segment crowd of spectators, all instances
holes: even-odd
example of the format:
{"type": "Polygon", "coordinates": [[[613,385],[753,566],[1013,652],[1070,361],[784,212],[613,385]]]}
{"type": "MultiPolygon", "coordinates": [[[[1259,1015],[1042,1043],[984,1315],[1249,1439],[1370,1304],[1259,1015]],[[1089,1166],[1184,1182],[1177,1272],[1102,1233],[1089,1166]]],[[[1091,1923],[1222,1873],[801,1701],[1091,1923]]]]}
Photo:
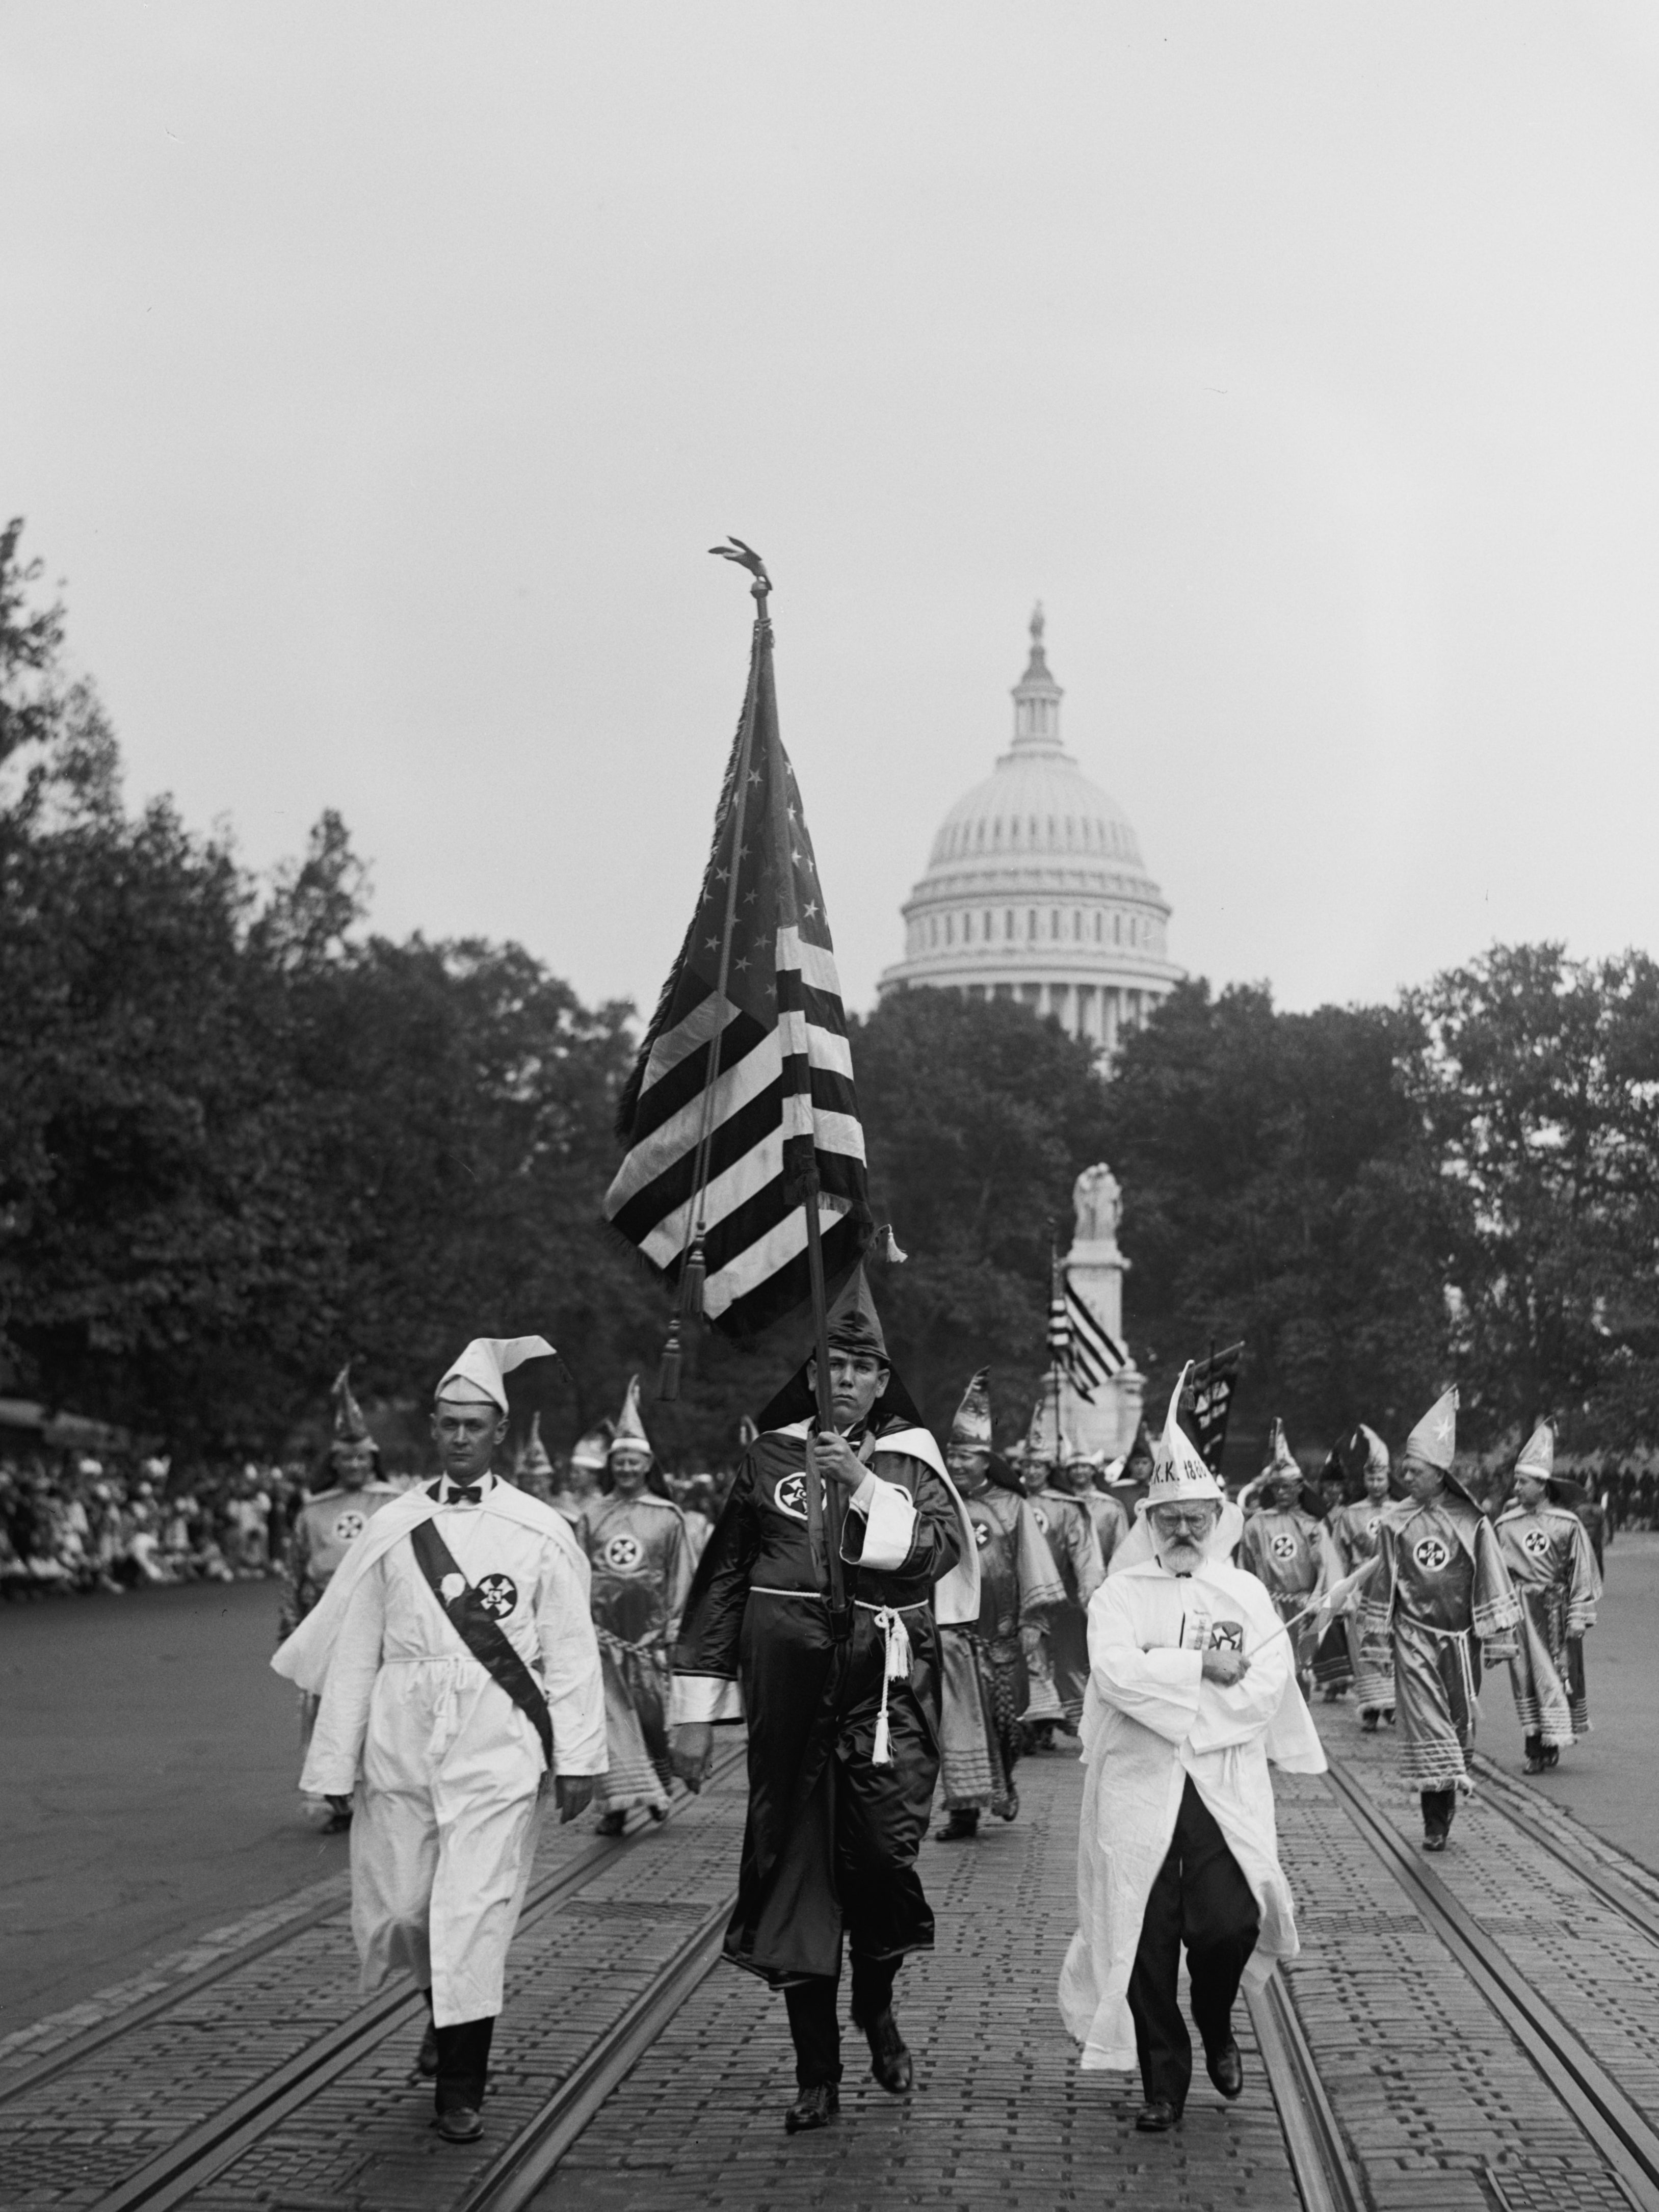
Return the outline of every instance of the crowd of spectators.
{"type": "MultiPolygon", "coordinates": [[[[221,1469],[174,1470],[167,1458],[0,1449],[0,1599],[13,1601],[203,1580],[227,1583],[280,1575],[290,1528],[302,1503],[328,1480],[310,1465],[248,1464],[221,1469]]],[[[672,1496],[712,1525],[726,1479],[701,1475],[667,1480],[672,1496]]],[[[419,1477],[388,1473],[382,1478],[402,1488],[419,1477]]]]}

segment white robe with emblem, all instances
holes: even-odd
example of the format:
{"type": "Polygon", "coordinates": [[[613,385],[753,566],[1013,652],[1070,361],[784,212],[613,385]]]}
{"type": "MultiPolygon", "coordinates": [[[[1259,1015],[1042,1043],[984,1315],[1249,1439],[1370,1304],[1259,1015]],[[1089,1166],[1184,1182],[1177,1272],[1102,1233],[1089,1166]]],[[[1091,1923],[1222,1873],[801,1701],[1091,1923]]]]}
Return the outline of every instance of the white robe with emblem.
{"type": "Polygon", "coordinates": [[[556,1774],[599,1774],[606,1759],[602,1677],[588,1600],[588,1564],[562,1518],[539,1501],[497,1480],[477,1505],[438,1505],[423,1491],[386,1506],[354,1544],[321,1601],[273,1658],[276,1669],[322,1696],[300,1789],[311,1795],[356,1796],[351,1838],[353,1923],[367,1995],[401,1970],[432,1991],[435,2023],[448,2026],[500,2012],[505,1960],[534,1859],[544,1762],[538,1730],[467,1648],[429,1587],[407,1537],[418,1522],[431,1518],[469,1583],[489,1585],[501,1608],[495,1617],[548,1696],[556,1774]]]}
{"type": "Polygon", "coordinates": [[[1291,1653],[1271,1600],[1259,1580],[1221,1560],[1207,1559],[1191,1577],[1174,1577],[1154,1557],[1109,1576],[1089,1606],[1090,1677],[1082,1727],[1085,1768],[1079,1850],[1079,1924],[1061,1972],[1058,2003],[1067,2028],[1082,2048],[1082,2069],[1133,2070],[1138,2063],[1127,1993],[1149,1894],[1170,1847],[1187,1777],[1220,1827],[1258,1905],[1261,1934],[1245,1973],[1246,1986],[1259,1986],[1298,1948],[1289,1887],[1279,1863],[1269,1758],[1292,1771],[1322,1772],[1325,1755],[1294,1678],[1291,1653]],[[1253,1664],[1241,1682],[1227,1686],[1201,1677],[1201,1650],[1183,1648],[1193,1620],[1200,1612],[1210,1624],[1238,1624],[1253,1664]]]}

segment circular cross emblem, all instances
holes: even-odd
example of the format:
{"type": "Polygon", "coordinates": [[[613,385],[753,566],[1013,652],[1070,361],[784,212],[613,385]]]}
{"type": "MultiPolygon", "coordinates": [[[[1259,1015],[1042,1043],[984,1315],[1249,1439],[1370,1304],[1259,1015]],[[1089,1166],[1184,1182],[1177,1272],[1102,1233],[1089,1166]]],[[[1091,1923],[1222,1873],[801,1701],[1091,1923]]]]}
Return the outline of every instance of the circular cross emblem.
{"type": "Polygon", "coordinates": [[[1441,1537],[1431,1535],[1421,1539],[1414,1548],[1413,1557],[1419,1568],[1431,1572],[1441,1571],[1449,1565],[1451,1555],[1449,1547],[1441,1537]]]}
{"type": "Polygon", "coordinates": [[[1525,1532],[1522,1539],[1522,1547],[1528,1555],[1536,1559],[1547,1556],[1550,1549],[1550,1540],[1547,1531],[1539,1528],[1531,1528],[1525,1532]]]}
{"type": "Polygon", "coordinates": [[[792,1517],[803,1522],[806,1520],[806,1493],[804,1473],[795,1473],[781,1479],[775,1487],[775,1502],[780,1510],[792,1517]]]}
{"type": "Polygon", "coordinates": [[[1032,1509],[1033,1514],[1039,1529],[1046,1535],[1048,1532],[1049,1523],[1047,1516],[1041,1507],[1034,1504],[1032,1509]]]}
{"type": "Polygon", "coordinates": [[[509,1576],[501,1573],[493,1573],[482,1577],[477,1587],[483,1607],[492,1615],[500,1618],[512,1612],[519,1601],[516,1586],[509,1576]]]}
{"type": "Polygon", "coordinates": [[[991,1531],[988,1524],[981,1521],[975,1520],[973,1523],[976,1547],[981,1550],[987,1547],[991,1539],[991,1531]]]}
{"type": "Polygon", "coordinates": [[[367,1516],[359,1509],[348,1509],[340,1512],[334,1522],[332,1533],[337,1541],[349,1543],[362,1533],[367,1523],[367,1516]]]}
{"type": "Polygon", "coordinates": [[[1212,1624],[1209,1642],[1212,1649],[1242,1652],[1243,1646],[1243,1629],[1241,1623],[1219,1620],[1212,1624]]]}
{"type": "Polygon", "coordinates": [[[641,1563],[642,1553],[641,1544],[632,1534],[623,1532],[612,1536],[604,1547],[604,1563],[614,1571],[626,1572],[636,1568],[641,1563]]]}
{"type": "Polygon", "coordinates": [[[1285,1563],[1294,1558],[1297,1548],[1297,1539],[1292,1534],[1279,1531],[1269,1539],[1268,1549],[1272,1558],[1285,1563]]]}

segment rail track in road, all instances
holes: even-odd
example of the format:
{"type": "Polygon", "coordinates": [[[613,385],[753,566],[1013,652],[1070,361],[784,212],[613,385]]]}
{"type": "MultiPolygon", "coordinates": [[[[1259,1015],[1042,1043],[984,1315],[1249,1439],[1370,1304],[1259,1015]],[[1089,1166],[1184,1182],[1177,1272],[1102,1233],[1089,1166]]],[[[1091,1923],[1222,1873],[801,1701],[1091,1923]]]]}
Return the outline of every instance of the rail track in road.
{"type": "MultiPolygon", "coordinates": [[[[0,2145],[0,2166],[11,2166],[15,2182],[29,2174],[54,2202],[62,2189],[92,2212],[169,2212],[230,2168],[331,2084],[401,2033],[417,2033],[424,2000],[406,1984],[357,2006],[161,2147],[122,2159],[118,2147],[94,2151],[87,2172],[108,2176],[96,2196],[76,2188],[74,2151],[66,2152],[63,2182],[42,2175],[41,2133],[9,2135],[0,2145]]],[[[131,2071],[143,2073],[150,2041],[173,2017],[186,2021],[205,1991],[282,1962],[282,1952],[347,1909],[344,1891],[272,1924],[258,1936],[60,2045],[0,2084],[0,2130],[27,2130],[30,2094],[44,2091],[62,2108],[95,2107],[105,2070],[131,2057],[131,2071]],[[76,2081],[76,2068],[88,2069],[84,2085],[76,2081]]],[[[613,1871],[642,1837],[664,1834],[641,1813],[631,1815],[623,1838],[594,1838],[533,1884],[520,1917],[520,1937],[574,1902],[596,1878],[613,1871]]],[[[744,1753],[739,1746],[717,1761],[704,1787],[714,1791],[742,1769],[744,1753]]],[[[236,2033],[237,2006],[227,2005],[227,2034],[236,2033]]],[[[621,2047],[613,2031],[599,2039],[607,2051],[621,2047]]],[[[577,2072],[593,2076],[595,2049],[577,2072]]],[[[4,2202],[22,2202],[27,2191],[21,2185],[4,2202]]]]}
{"type": "MultiPolygon", "coordinates": [[[[1342,1759],[1332,1758],[1328,1781],[1347,1815],[1415,1909],[1531,2059],[1549,2096],[1563,2104],[1632,2204],[1644,2212],[1659,2212],[1659,2130],[1547,1996],[1519,1967],[1420,1851],[1376,1805],[1342,1759]]],[[[1633,1885],[1602,1867],[1589,1869],[1564,1847],[1558,1832],[1528,1809],[1524,1794],[1510,1787],[1489,1790],[1486,1802],[1499,1816],[1543,1848],[1601,1902],[1619,1915],[1631,1931],[1659,1953],[1659,1915],[1633,1885]]],[[[1485,2179],[1498,2208],[1509,2203],[1501,2177],[1488,2169],[1485,2179]]]]}

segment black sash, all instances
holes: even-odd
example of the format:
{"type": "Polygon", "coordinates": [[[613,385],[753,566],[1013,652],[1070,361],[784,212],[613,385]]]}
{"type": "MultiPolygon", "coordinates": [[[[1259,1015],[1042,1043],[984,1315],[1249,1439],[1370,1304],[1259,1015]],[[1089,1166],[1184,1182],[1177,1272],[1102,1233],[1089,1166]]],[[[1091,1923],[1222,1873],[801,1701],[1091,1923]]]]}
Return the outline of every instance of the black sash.
{"type": "Polygon", "coordinates": [[[446,1614],[473,1656],[532,1723],[540,1741],[548,1768],[553,1765],[553,1744],[549,1707],[544,1693],[504,1631],[484,1607],[478,1590],[467,1581],[433,1521],[427,1518],[410,1533],[416,1561],[446,1614]],[[445,1579],[458,1577],[463,1587],[454,1600],[446,1599],[441,1588],[445,1579]]]}

